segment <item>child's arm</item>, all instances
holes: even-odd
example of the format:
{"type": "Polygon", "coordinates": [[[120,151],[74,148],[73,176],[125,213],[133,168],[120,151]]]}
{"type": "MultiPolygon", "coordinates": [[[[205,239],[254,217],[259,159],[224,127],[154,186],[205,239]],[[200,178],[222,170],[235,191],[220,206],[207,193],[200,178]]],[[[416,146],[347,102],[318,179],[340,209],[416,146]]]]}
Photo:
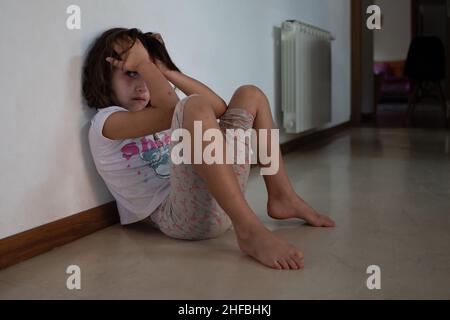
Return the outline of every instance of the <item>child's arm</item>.
{"type": "MultiPolygon", "coordinates": [[[[128,138],[136,138],[148,135],[165,130],[170,128],[172,118],[175,107],[179,100],[178,97],[170,84],[158,68],[150,59],[147,52],[138,39],[134,46],[130,49],[128,53],[121,57],[122,61],[111,58],[106,58],[112,65],[123,70],[137,71],[144,79],[149,89],[152,101],[152,106],[136,112],[116,112],[109,116],[105,122],[103,130],[103,135],[108,138],[114,140],[120,140],[128,138]]],[[[118,48],[117,52],[121,52],[118,48]]]]}
{"type": "Polygon", "coordinates": [[[171,70],[168,70],[163,73],[167,79],[183,92],[184,94],[188,96],[195,93],[203,96],[208,99],[211,103],[215,111],[216,119],[223,115],[227,108],[226,102],[208,87],[204,84],[199,81],[188,76],[180,72],[171,70]]]}
{"type": "Polygon", "coordinates": [[[227,110],[227,106],[224,100],[208,87],[204,84],[199,81],[188,76],[178,71],[168,69],[160,60],[156,60],[156,65],[167,79],[179,89],[187,96],[194,94],[199,94],[203,96],[209,100],[213,107],[217,119],[227,110]]]}
{"type": "Polygon", "coordinates": [[[154,64],[147,51],[138,38],[136,40],[131,48],[127,49],[130,44],[128,41],[120,41],[113,45],[116,53],[120,55],[120,61],[109,56],[106,60],[115,67],[125,71],[136,71],[143,77],[150,92],[151,98],[152,106],[168,109],[174,108],[179,99],[174,90],[158,66],[154,64]]]}
{"type": "Polygon", "coordinates": [[[147,61],[146,63],[141,64],[137,67],[137,71],[143,78],[146,83],[150,93],[151,99],[151,105],[155,107],[161,107],[169,110],[174,109],[179,100],[177,95],[165,76],[161,72],[157,66],[151,61],[147,61]]]}
{"type": "Polygon", "coordinates": [[[156,66],[152,62],[148,62],[140,65],[137,69],[139,73],[144,78],[151,93],[152,106],[133,112],[116,112],[112,114],[106,119],[103,129],[103,135],[107,138],[114,140],[119,140],[143,137],[152,134],[169,129],[170,127],[175,107],[179,100],[172,87],[164,77],[156,66]]]}
{"type": "MultiPolygon", "coordinates": [[[[203,96],[210,101],[213,107],[215,112],[216,118],[218,118],[227,110],[227,106],[224,100],[203,83],[188,76],[179,71],[169,69],[163,62],[158,59],[155,59],[155,63],[156,65],[167,79],[178,88],[187,96],[194,94],[199,94],[203,96]]],[[[165,43],[160,33],[153,33],[151,36],[155,38],[165,47],[165,43]]]]}

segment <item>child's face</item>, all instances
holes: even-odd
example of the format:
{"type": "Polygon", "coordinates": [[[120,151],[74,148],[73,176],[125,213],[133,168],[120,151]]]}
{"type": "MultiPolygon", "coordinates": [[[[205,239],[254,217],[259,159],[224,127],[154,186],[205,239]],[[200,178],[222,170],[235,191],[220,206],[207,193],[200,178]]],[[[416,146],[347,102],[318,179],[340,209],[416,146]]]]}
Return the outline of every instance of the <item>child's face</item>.
{"type": "Polygon", "coordinates": [[[149,104],[150,100],[150,94],[146,84],[142,77],[138,73],[134,72],[124,72],[117,68],[114,68],[112,78],[112,86],[121,107],[123,107],[131,111],[138,111],[144,109],[149,104]]]}

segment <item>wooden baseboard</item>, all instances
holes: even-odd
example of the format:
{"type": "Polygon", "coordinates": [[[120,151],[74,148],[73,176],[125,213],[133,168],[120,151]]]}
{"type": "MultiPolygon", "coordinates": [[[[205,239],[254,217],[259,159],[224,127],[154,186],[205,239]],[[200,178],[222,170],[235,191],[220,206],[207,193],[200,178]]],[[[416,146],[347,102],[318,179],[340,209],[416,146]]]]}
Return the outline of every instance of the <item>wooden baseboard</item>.
{"type": "MultiPolygon", "coordinates": [[[[119,222],[119,217],[115,201],[94,208],[32,229],[0,240],[0,269],[8,267],[83,237],[110,226],[119,222]]],[[[281,153],[285,154],[306,146],[323,141],[350,127],[350,121],[337,126],[294,139],[294,140],[281,144],[281,153]]]]}
{"type": "Polygon", "coordinates": [[[100,206],[32,229],[0,240],[0,269],[2,269],[53,249],[78,239],[114,224],[119,221],[119,217],[115,201],[100,206]]]}
{"type": "Polygon", "coordinates": [[[350,121],[319,131],[303,136],[281,144],[280,147],[282,154],[286,154],[303,148],[307,148],[318,143],[325,142],[330,138],[345,130],[346,130],[352,126],[351,122],[350,121]]]}

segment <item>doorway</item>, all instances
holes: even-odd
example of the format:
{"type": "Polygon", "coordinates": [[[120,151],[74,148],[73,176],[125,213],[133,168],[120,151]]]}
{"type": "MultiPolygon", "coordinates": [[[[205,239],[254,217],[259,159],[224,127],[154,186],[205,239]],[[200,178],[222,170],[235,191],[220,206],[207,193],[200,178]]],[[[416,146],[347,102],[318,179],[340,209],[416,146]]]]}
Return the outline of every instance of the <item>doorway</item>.
{"type": "MultiPolygon", "coordinates": [[[[352,94],[351,121],[353,125],[371,125],[381,127],[409,127],[405,122],[406,111],[408,107],[410,88],[403,74],[410,43],[415,36],[422,35],[433,35],[439,37],[445,45],[446,52],[450,52],[450,0],[377,0],[373,1],[357,0],[351,0],[351,11],[352,73],[352,94]],[[369,37],[365,29],[366,9],[368,3],[380,5],[382,13],[382,30],[375,30],[370,34],[373,38],[369,37]],[[373,82],[373,102],[372,107],[367,107],[368,89],[364,81],[373,82]],[[383,82],[377,74],[379,68],[389,70],[391,78],[383,82]],[[369,45],[373,45],[373,67],[367,65],[367,50],[369,45]]],[[[417,105],[412,126],[425,127],[441,127],[446,124],[439,100],[425,98],[417,105]]],[[[448,75],[444,83],[446,96],[450,97],[450,82],[448,75]]],[[[450,66],[449,55],[446,55],[447,75],[450,73],[450,66]]]]}

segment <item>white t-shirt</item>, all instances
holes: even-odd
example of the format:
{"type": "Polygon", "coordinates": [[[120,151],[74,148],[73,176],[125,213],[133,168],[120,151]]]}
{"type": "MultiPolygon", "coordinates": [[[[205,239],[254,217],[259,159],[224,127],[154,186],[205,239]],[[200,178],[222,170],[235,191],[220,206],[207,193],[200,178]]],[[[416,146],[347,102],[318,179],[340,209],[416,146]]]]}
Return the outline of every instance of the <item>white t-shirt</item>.
{"type": "Polygon", "coordinates": [[[129,224],[146,218],[156,209],[169,194],[170,188],[170,160],[169,147],[171,134],[170,129],[156,134],[134,139],[112,140],[103,136],[102,132],[105,121],[112,113],[120,111],[130,112],[123,107],[114,106],[100,109],[92,119],[89,131],[89,142],[91,151],[97,171],[103,179],[108,189],[115,199],[120,217],[121,224],[129,224]]]}

